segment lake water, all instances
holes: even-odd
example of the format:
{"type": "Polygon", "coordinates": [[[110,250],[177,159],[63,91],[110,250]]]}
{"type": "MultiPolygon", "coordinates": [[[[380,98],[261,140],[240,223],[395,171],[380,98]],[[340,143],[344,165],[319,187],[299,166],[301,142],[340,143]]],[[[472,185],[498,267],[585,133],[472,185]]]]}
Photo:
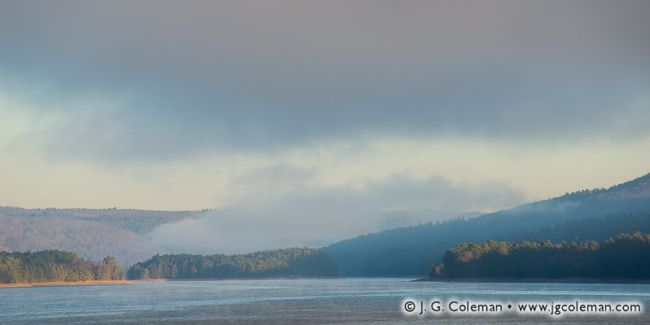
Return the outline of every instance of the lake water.
{"type": "Polygon", "coordinates": [[[0,324],[26,324],[123,323],[161,323],[276,324],[355,324],[360,323],[383,324],[426,322],[436,319],[452,324],[501,323],[535,323],[560,320],[564,323],[584,323],[593,322],[650,324],[648,312],[626,316],[614,315],[582,316],[571,315],[556,319],[546,314],[524,316],[510,312],[494,315],[479,315],[429,314],[425,317],[405,315],[402,311],[405,298],[412,298],[420,309],[420,299],[427,306],[433,297],[445,302],[451,300],[518,302],[529,301],[555,302],[559,301],[620,302],[639,301],[650,309],[650,284],[593,284],[413,282],[408,279],[291,279],[285,280],[179,281],[140,283],[129,285],[12,288],[0,289],[0,324]]]}

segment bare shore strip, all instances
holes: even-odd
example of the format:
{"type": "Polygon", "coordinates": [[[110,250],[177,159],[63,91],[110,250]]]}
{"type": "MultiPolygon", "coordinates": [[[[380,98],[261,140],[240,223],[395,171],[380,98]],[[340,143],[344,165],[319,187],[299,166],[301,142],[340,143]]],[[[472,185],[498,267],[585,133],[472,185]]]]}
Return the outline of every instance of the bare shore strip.
{"type": "Polygon", "coordinates": [[[72,281],[68,282],[62,281],[47,282],[29,283],[0,283],[0,288],[9,288],[32,287],[37,287],[60,286],[74,286],[97,285],[122,285],[139,283],[146,282],[161,282],[167,280],[157,279],[152,280],[99,280],[77,281],[72,281]]]}

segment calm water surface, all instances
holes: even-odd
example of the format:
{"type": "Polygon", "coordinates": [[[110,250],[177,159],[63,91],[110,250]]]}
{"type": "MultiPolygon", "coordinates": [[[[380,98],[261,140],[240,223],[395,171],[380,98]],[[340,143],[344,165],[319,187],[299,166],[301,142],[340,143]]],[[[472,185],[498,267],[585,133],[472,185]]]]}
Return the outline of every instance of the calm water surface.
{"type": "Polygon", "coordinates": [[[634,316],[563,317],[559,319],[541,315],[526,317],[506,313],[496,316],[431,315],[425,318],[407,317],[400,312],[401,302],[408,297],[427,301],[433,298],[481,301],[576,301],[639,301],[650,309],[650,284],[604,284],[482,283],[413,282],[409,279],[292,279],[284,280],[181,281],[142,283],[124,285],[14,288],[0,289],[0,324],[146,323],[287,324],[355,324],[359,323],[386,324],[440,321],[455,324],[507,323],[511,324],[548,322],[575,323],[625,323],[650,324],[650,317],[647,312],[634,316]]]}

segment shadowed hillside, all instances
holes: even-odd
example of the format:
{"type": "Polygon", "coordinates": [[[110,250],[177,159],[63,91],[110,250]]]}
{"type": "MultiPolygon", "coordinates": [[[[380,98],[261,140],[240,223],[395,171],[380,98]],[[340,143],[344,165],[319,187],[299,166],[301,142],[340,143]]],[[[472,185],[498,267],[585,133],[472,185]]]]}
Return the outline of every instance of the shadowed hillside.
{"type": "Polygon", "coordinates": [[[420,276],[427,273],[432,265],[439,263],[446,249],[463,241],[506,240],[520,239],[532,234],[539,239],[548,237],[557,240],[572,240],[579,236],[581,240],[596,239],[616,235],[620,232],[643,230],[648,228],[648,219],[646,211],[650,211],[650,174],[631,181],[605,189],[586,190],[568,194],[552,199],[526,204],[510,209],[488,214],[469,220],[455,220],[439,223],[399,228],[357,237],[330,245],[326,249],[338,262],[341,274],[349,276],[420,276]],[[603,226],[590,233],[570,223],[590,218],[603,218],[608,215],[607,222],[597,219],[595,224],[585,221],[584,225],[594,226],[596,224],[603,226]]]}

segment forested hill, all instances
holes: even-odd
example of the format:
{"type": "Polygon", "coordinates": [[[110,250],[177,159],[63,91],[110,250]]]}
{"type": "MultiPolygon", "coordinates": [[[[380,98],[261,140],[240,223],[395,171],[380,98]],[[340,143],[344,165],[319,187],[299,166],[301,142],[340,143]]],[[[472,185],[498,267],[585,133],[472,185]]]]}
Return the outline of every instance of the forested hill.
{"type": "Polygon", "coordinates": [[[46,250],[48,251],[17,253],[0,252],[0,283],[34,283],[58,281],[62,282],[96,280],[119,280],[123,279],[123,269],[115,259],[111,257],[104,258],[102,262],[94,262],[85,260],[79,257],[75,253],[56,250],[46,250]]]}
{"type": "Polygon", "coordinates": [[[99,260],[108,255],[115,256],[123,265],[129,265],[146,258],[155,253],[155,249],[147,245],[145,235],[158,226],[164,224],[201,216],[208,211],[158,211],[123,209],[56,209],[52,208],[44,209],[26,209],[11,207],[0,207],[0,250],[24,252],[57,249],[74,252],[87,259],[99,260]]]}
{"type": "Polygon", "coordinates": [[[13,207],[6,207],[0,206],[0,216],[11,217],[42,218],[64,218],[68,219],[98,222],[112,226],[116,228],[128,230],[137,234],[146,234],[161,224],[173,222],[203,214],[210,210],[192,211],[171,211],[149,210],[108,208],[106,209],[78,209],[80,208],[66,209],[49,208],[43,209],[28,209],[13,207]]]}
{"type": "MultiPolygon", "coordinates": [[[[568,194],[552,199],[526,204],[510,209],[484,215],[468,220],[459,220],[394,229],[357,237],[330,245],[325,249],[337,260],[342,276],[415,276],[426,274],[431,266],[440,262],[447,248],[464,241],[478,242],[488,240],[519,240],[530,234],[544,238],[574,240],[578,235],[583,240],[600,239],[616,235],[621,232],[647,229],[650,206],[650,174],[631,181],[605,189],[586,190],[568,194]],[[603,225],[601,218],[608,218],[607,223],[594,233],[576,228],[570,223],[592,218],[599,218],[595,224],[603,225]],[[556,226],[565,230],[561,237],[557,237],[556,226]]],[[[586,221],[587,228],[593,226],[586,221]]]]}
{"type": "Polygon", "coordinates": [[[569,243],[565,242],[553,243],[549,241],[538,243],[525,241],[520,243],[488,241],[481,243],[462,243],[447,250],[442,263],[432,270],[431,277],[456,278],[582,278],[650,279],[650,234],[646,235],[637,232],[633,234],[621,234],[615,238],[611,238],[603,242],[587,241],[579,243],[573,242],[569,243]]]}
{"type": "Polygon", "coordinates": [[[128,279],[218,279],[241,278],[290,277],[314,277],[337,276],[337,267],[332,257],[322,250],[305,248],[290,248],[239,255],[190,255],[186,254],[168,255],[155,255],[150,259],[132,266],[128,271],[128,279]]]}

